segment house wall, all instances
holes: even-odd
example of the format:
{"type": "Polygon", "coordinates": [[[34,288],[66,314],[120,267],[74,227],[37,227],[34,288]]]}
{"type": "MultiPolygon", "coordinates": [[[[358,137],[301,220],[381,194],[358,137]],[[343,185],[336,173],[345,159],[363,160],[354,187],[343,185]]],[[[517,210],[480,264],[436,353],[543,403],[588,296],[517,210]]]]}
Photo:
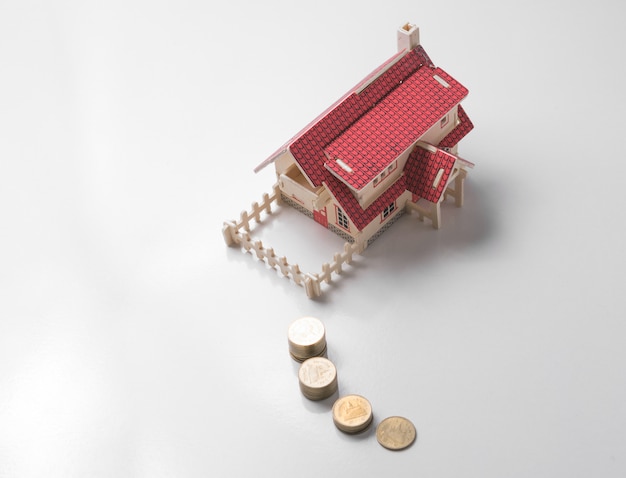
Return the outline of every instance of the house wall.
{"type": "Polygon", "coordinates": [[[281,154],[274,160],[274,164],[276,171],[277,176],[285,173],[290,167],[296,163],[295,159],[288,149],[281,154]]]}
{"type": "Polygon", "coordinates": [[[372,203],[389,187],[400,177],[404,169],[405,164],[412,149],[412,147],[400,155],[390,166],[373,181],[366,185],[362,190],[357,192],[357,198],[360,204],[363,208],[367,208],[372,203]]]}
{"type": "Polygon", "coordinates": [[[310,211],[322,209],[329,196],[324,194],[325,188],[312,186],[297,164],[291,153],[287,150],[275,160],[275,164],[279,187],[282,193],[310,211]]]}
{"type": "Polygon", "coordinates": [[[381,213],[373,219],[362,231],[361,238],[364,241],[368,241],[373,236],[382,228],[386,227],[386,225],[393,221],[395,217],[403,212],[406,204],[407,200],[411,199],[411,194],[409,191],[405,191],[395,202],[395,207],[391,214],[390,214],[385,218],[383,218],[381,213]]]}
{"type": "Polygon", "coordinates": [[[313,210],[319,196],[314,192],[307,188],[303,187],[301,183],[290,176],[286,174],[281,174],[279,177],[279,188],[283,194],[289,197],[302,206],[311,211],[313,210]]]}
{"type": "Polygon", "coordinates": [[[451,131],[459,124],[458,113],[458,104],[446,115],[447,121],[443,127],[441,124],[441,120],[431,127],[420,139],[431,144],[436,145],[451,131]]]}
{"type": "Polygon", "coordinates": [[[360,232],[348,218],[348,227],[345,227],[345,223],[341,225],[338,217],[338,213],[340,206],[334,197],[330,196],[326,206],[327,212],[328,223],[336,228],[342,233],[349,234],[353,239],[366,244],[369,239],[377,234],[381,229],[385,228],[393,222],[397,216],[403,213],[407,201],[411,199],[411,193],[406,191],[393,203],[394,207],[392,211],[384,217],[382,213],[378,215],[360,232]]]}

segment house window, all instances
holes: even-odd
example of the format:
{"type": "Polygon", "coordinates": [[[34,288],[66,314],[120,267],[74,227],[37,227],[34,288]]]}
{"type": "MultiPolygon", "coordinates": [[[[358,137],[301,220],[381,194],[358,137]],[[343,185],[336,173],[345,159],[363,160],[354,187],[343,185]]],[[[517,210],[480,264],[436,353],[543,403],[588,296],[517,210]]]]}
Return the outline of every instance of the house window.
{"type": "Polygon", "coordinates": [[[395,203],[396,202],[392,203],[383,210],[382,214],[383,220],[387,218],[395,209],[395,203]]]}
{"type": "Polygon", "coordinates": [[[442,128],[447,124],[449,119],[448,116],[448,114],[441,119],[440,126],[442,128]]]}
{"type": "Polygon", "coordinates": [[[382,182],[387,175],[391,174],[391,173],[395,168],[395,162],[391,164],[388,167],[380,173],[380,175],[373,179],[373,185],[376,186],[381,182],[382,182]]]}
{"type": "Polygon", "coordinates": [[[349,230],[349,222],[348,218],[343,211],[339,208],[337,208],[337,224],[347,230],[349,230]]]}

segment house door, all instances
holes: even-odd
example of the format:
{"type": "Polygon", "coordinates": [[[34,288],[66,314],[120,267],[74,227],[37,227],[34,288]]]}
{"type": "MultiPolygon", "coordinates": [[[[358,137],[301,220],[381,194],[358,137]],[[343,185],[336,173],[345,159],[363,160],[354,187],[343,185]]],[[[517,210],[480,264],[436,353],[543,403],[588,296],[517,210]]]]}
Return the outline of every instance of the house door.
{"type": "Polygon", "coordinates": [[[324,209],[317,211],[319,210],[314,210],[313,213],[315,221],[327,228],[328,226],[328,222],[327,218],[326,207],[324,209]]]}

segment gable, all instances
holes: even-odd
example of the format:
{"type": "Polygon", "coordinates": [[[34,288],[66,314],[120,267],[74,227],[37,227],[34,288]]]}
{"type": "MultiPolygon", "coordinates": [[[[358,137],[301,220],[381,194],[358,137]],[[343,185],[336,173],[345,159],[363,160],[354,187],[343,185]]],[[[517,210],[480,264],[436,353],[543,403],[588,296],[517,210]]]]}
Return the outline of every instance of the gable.
{"type": "Polygon", "coordinates": [[[370,206],[365,209],[361,207],[358,201],[349,189],[337,178],[329,174],[325,181],[325,185],[340,205],[343,210],[358,230],[362,230],[383,211],[384,208],[398,199],[407,190],[404,175],[402,176],[374,201],[370,206]]]}

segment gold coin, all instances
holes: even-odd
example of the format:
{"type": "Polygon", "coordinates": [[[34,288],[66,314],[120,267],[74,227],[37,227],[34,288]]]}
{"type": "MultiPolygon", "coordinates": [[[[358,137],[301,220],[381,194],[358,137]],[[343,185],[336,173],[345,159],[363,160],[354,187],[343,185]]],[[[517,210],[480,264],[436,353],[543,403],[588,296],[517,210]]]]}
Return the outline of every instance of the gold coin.
{"type": "Polygon", "coordinates": [[[348,395],[338,399],[333,406],[332,413],[333,417],[333,421],[339,429],[347,433],[357,433],[366,429],[372,421],[373,417],[371,405],[368,400],[361,396],[357,395],[348,395]]]}
{"type": "Polygon", "coordinates": [[[291,352],[290,351],[290,356],[296,361],[300,363],[301,363],[308,359],[316,356],[319,357],[323,357],[328,358],[327,353],[327,347],[325,346],[320,352],[312,356],[308,356],[302,357],[298,356],[291,352]]]}
{"type": "Polygon", "coordinates": [[[416,440],[416,430],[411,421],[403,417],[393,416],[385,419],[377,426],[376,434],[378,442],[384,447],[391,450],[400,450],[408,447],[416,440]]]}
{"type": "Polygon", "coordinates": [[[329,360],[323,357],[314,357],[306,360],[301,364],[298,373],[300,388],[303,394],[308,398],[312,400],[321,400],[329,397],[338,389],[337,372],[335,365],[329,360]]]}

